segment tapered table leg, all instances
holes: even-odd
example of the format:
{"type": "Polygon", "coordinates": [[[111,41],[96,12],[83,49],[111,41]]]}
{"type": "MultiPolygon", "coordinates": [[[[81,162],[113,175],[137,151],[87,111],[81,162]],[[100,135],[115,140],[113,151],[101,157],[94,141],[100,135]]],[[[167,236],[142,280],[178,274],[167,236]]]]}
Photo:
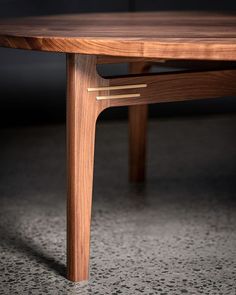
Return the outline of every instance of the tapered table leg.
{"type": "MultiPolygon", "coordinates": [[[[146,175],[146,157],[147,135],[148,108],[148,105],[134,105],[129,107],[129,177],[131,182],[144,182],[146,175]]],[[[129,70],[131,74],[143,73],[145,69],[147,70],[151,65],[145,63],[139,62],[141,63],[131,63],[129,70]]]]}
{"type": "Polygon", "coordinates": [[[94,160],[95,130],[97,116],[99,112],[94,97],[90,96],[87,90],[91,85],[96,85],[95,64],[94,57],[72,54],[67,56],[67,89],[67,130],[68,184],[67,228],[67,276],[70,281],[81,281],[89,279],[90,230],[91,211],[92,201],[93,172],[94,160]]]}

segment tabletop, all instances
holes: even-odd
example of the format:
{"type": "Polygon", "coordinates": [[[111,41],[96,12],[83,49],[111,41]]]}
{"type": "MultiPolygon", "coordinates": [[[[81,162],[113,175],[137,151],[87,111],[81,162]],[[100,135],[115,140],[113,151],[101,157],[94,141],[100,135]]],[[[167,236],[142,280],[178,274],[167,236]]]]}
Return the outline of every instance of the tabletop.
{"type": "Polygon", "coordinates": [[[185,12],[138,12],[136,13],[110,13],[88,14],[58,15],[0,20],[0,46],[5,47],[24,49],[57,52],[91,54],[112,56],[133,57],[170,59],[213,60],[236,60],[236,13],[185,12]]]}

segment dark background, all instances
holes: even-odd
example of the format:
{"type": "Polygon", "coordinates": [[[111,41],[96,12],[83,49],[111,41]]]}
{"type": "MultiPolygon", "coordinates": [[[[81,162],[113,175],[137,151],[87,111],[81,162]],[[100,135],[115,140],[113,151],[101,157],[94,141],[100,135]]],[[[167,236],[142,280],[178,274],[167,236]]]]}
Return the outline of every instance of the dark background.
{"type": "MultiPolygon", "coordinates": [[[[66,81],[65,58],[65,54],[60,54],[36,52],[0,48],[0,120],[1,126],[29,124],[41,124],[65,122],[65,105],[66,81]]],[[[72,0],[36,0],[32,1],[28,0],[0,0],[0,18],[40,15],[87,12],[132,11],[141,11],[146,10],[150,11],[161,10],[236,10],[236,1],[232,0],[220,1],[221,0],[209,1],[204,0],[192,1],[184,0],[180,1],[166,0],[157,1],[145,0],[129,1],[121,0],[117,1],[95,0],[78,1],[72,0]]],[[[236,112],[236,103],[234,98],[217,99],[178,103],[169,103],[150,106],[150,117],[193,115],[199,115],[232,112],[236,112]]],[[[107,110],[100,119],[122,119],[127,117],[127,108],[107,110]]],[[[127,71],[127,65],[121,65],[117,66],[107,66],[101,70],[109,74],[118,72],[123,73],[127,71]]]]}

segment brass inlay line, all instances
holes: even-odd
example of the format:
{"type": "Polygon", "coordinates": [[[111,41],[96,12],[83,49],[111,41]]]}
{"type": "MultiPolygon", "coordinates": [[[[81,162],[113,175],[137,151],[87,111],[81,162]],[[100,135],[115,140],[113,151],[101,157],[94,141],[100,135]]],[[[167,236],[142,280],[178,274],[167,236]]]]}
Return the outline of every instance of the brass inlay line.
{"type": "Polygon", "coordinates": [[[140,97],[142,95],[138,94],[126,94],[122,95],[118,95],[102,96],[97,96],[96,99],[98,100],[102,100],[115,99],[130,98],[140,97]]]}
{"type": "Polygon", "coordinates": [[[88,88],[88,92],[102,91],[109,90],[116,90],[129,89],[146,88],[147,86],[147,84],[138,84],[134,85],[130,85],[116,86],[101,87],[93,88],[88,88]]]}

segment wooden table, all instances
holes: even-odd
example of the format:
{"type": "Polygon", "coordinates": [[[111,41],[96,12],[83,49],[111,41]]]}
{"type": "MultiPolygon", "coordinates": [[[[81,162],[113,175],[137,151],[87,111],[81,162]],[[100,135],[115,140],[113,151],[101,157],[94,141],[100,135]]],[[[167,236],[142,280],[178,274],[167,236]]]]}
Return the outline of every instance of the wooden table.
{"type": "Polygon", "coordinates": [[[68,279],[75,281],[88,280],[89,274],[90,226],[92,197],[95,133],[96,121],[100,113],[107,108],[118,106],[129,106],[130,112],[130,177],[132,181],[143,181],[145,176],[145,156],[146,136],[147,104],[194,99],[212,98],[225,96],[236,95],[236,71],[231,62],[236,61],[236,15],[220,13],[166,12],[155,13],[91,14],[35,17],[0,21],[0,46],[13,48],[67,53],[67,111],[68,175],[68,202],[67,235],[68,279]],[[143,74],[143,68],[153,62],[176,63],[186,61],[186,65],[193,60],[201,61],[203,67],[189,71],[155,74],[143,74]],[[127,62],[131,63],[131,71],[136,74],[120,77],[105,78],[98,74],[96,68],[97,64],[106,63],[120,63],[127,62]]]}

